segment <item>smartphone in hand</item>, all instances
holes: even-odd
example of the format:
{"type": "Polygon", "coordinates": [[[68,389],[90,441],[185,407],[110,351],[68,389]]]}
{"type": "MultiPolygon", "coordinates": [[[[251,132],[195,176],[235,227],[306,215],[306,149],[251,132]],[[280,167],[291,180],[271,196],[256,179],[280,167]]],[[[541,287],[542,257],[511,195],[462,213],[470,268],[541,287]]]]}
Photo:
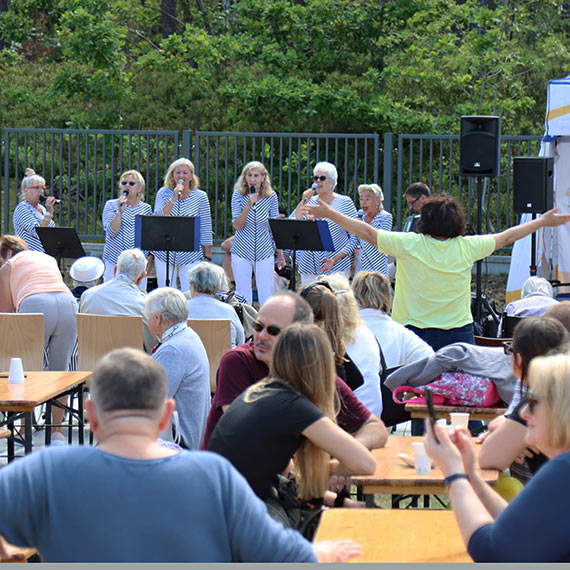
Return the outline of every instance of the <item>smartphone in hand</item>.
{"type": "Polygon", "coordinates": [[[435,432],[436,415],[435,412],[432,395],[431,389],[427,385],[424,390],[425,395],[427,403],[429,415],[429,418],[435,441],[439,444],[440,443],[435,432]]]}

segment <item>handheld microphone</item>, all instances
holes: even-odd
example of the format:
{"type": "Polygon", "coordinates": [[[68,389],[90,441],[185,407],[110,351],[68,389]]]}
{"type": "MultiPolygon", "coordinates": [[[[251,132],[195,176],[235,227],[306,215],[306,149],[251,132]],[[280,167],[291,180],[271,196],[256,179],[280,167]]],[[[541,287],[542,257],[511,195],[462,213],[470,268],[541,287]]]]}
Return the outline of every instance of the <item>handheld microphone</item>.
{"type": "MultiPolygon", "coordinates": [[[[178,185],[182,185],[184,184],[184,180],[182,179],[178,179],[177,183],[178,185]]],[[[178,197],[180,197],[182,193],[181,191],[178,191],[178,197]]]]}
{"type": "MultiPolygon", "coordinates": [[[[317,192],[318,185],[315,183],[313,183],[311,187],[311,188],[313,192],[313,197],[317,192]]],[[[307,197],[303,199],[303,204],[307,203],[310,198],[311,197],[307,197]]]]}
{"type": "Polygon", "coordinates": [[[127,196],[129,195],[129,191],[127,190],[123,190],[122,195],[126,197],[127,196]]]}
{"type": "Polygon", "coordinates": [[[256,189],[255,186],[252,185],[250,188],[250,194],[254,194],[256,193],[256,189]]]}
{"type": "MultiPolygon", "coordinates": [[[[43,205],[47,201],[47,197],[43,195],[40,195],[39,200],[39,202],[43,205]]],[[[61,200],[56,198],[55,200],[55,204],[60,204],[61,202],[61,200]]]]}
{"type": "Polygon", "coordinates": [[[361,209],[360,208],[357,212],[358,217],[361,219],[363,219],[365,215],[364,211],[361,209]]]}

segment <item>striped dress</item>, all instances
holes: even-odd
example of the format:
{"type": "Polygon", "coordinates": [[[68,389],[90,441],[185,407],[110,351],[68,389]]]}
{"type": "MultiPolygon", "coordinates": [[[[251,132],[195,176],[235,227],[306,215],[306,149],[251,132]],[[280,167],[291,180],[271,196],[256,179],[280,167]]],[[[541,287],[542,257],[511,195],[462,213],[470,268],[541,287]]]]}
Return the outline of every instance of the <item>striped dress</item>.
{"type": "Polygon", "coordinates": [[[121,221],[119,230],[116,234],[111,228],[110,223],[117,213],[118,209],[119,199],[112,199],[107,201],[104,207],[102,218],[103,227],[105,234],[105,241],[102,259],[116,265],[119,256],[122,251],[135,248],[135,217],[141,215],[152,215],[152,209],[150,205],[144,202],[140,202],[134,207],[127,205],[121,216],[121,221]]]}
{"type": "MultiPolygon", "coordinates": [[[[170,216],[179,216],[200,217],[200,246],[213,245],[212,224],[210,206],[207,194],[203,191],[199,189],[194,189],[185,200],[177,200],[171,209],[170,216]]],[[[170,252],[169,263],[174,266],[183,266],[200,262],[203,258],[204,254],[201,248],[197,251],[181,252],[170,252]]],[[[154,215],[163,216],[163,208],[172,197],[174,192],[172,189],[164,187],[158,191],[155,201],[154,215]]],[[[166,251],[156,251],[152,254],[157,258],[166,264],[166,251]]]]}
{"type": "MultiPolygon", "coordinates": [[[[360,238],[359,243],[360,252],[356,271],[375,271],[388,276],[387,255],[378,251],[376,244],[372,244],[360,238]]],[[[382,209],[374,218],[370,223],[373,228],[391,231],[393,221],[392,214],[382,209]]]]}
{"type": "MultiPolygon", "coordinates": [[[[334,251],[303,251],[301,257],[297,259],[300,274],[331,274],[344,271],[349,270],[352,265],[353,259],[353,254],[358,244],[358,239],[331,220],[326,219],[327,224],[331,234],[334,247],[334,251]],[[329,271],[322,271],[322,261],[332,257],[340,252],[344,252],[348,255],[338,262],[329,271]]],[[[341,195],[336,195],[330,205],[335,210],[343,214],[352,218],[357,218],[357,211],[352,199],[347,196],[341,195]]],[[[313,195],[308,202],[309,205],[317,205],[317,197],[313,195]]]]}
{"type": "MultiPolygon", "coordinates": [[[[38,205],[41,210],[41,214],[32,204],[23,199],[16,207],[13,214],[13,222],[16,235],[25,241],[31,251],[36,251],[45,252],[42,244],[37,234],[36,229],[44,217],[48,212],[44,206],[40,204],[38,205]]],[[[48,227],[55,227],[54,219],[51,219],[48,227]]]]}
{"type": "MultiPolygon", "coordinates": [[[[260,261],[274,256],[275,247],[268,220],[279,217],[278,202],[277,194],[273,191],[268,197],[259,199],[250,209],[247,215],[246,222],[241,230],[236,230],[231,252],[240,258],[252,261],[260,261]]],[[[249,200],[249,195],[243,195],[238,189],[234,189],[231,202],[232,222],[236,220],[243,211],[249,200]]]]}

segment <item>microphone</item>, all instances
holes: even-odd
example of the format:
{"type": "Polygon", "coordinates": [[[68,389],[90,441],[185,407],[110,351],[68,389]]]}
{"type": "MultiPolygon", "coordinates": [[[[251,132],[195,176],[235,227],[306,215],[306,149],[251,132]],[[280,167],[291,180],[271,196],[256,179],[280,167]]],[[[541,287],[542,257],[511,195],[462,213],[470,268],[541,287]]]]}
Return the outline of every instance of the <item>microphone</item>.
{"type": "MultiPolygon", "coordinates": [[[[311,188],[313,191],[313,197],[317,192],[318,185],[315,183],[313,183],[311,187],[311,188]]],[[[307,197],[303,200],[303,204],[307,203],[310,198],[311,197],[307,197]]]]}
{"type": "Polygon", "coordinates": [[[256,189],[255,186],[252,185],[250,188],[250,194],[254,194],[256,193],[256,189]]]}
{"type": "MultiPolygon", "coordinates": [[[[43,195],[40,195],[39,200],[39,202],[43,205],[47,201],[47,197],[43,195]]],[[[61,202],[61,200],[56,198],[55,200],[55,204],[60,204],[61,202]]]]}
{"type": "MultiPolygon", "coordinates": [[[[178,179],[177,183],[178,185],[182,185],[184,184],[184,180],[182,179],[178,179]]],[[[181,191],[178,191],[178,197],[180,197],[182,193],[181,191]]]]}
{"type": "Polygon", "coordinates": [[[129,195],[129,191],[125,189],[124,191],[123,189],[122,195],[126,197],[127,196],[129,195]]]}
{"type": "Polygon", "coordinates": [[[365,214],[363,210],[361,209],[360,208],[357,212],[358,217],[362,219],[363,219],[365,214]]]}

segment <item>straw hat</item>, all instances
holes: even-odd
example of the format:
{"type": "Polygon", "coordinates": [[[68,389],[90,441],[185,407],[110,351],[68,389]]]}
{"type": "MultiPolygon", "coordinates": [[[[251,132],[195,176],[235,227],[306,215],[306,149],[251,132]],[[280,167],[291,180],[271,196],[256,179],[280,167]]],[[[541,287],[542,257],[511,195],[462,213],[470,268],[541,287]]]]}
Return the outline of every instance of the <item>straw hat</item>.
{"type": "Polygon", "coordinates": [[[69,273],[70,277],[75,281],[79,283],[87,283],[99,279],[103,274],[105,268],[102,260],[96,257],[85,256],[78,259],[70,266],[69,273]]]}

